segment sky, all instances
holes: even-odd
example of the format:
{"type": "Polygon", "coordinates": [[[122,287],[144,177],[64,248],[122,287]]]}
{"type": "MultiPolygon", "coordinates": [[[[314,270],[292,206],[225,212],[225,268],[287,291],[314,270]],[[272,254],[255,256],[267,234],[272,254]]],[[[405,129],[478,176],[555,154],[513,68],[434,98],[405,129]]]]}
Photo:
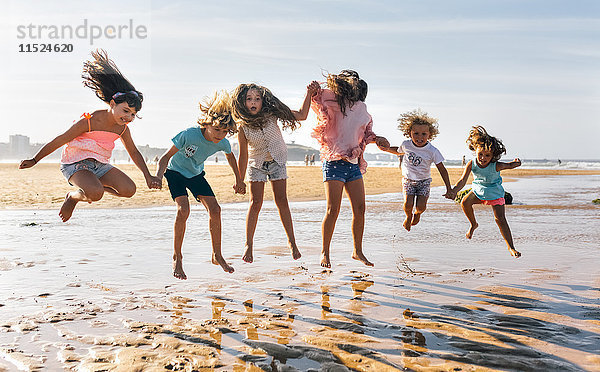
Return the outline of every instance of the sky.
{"type": "MultiPolygon", "coordinates": [[[[438,119],[440,134],[432,142],[448,160],[471,155],[464,142],[472,125],[481,125],[505,143],[508,157],[531,159],[600,159],[600,16],[600,1],[501,0],[283,1],[110,1],[68,0],[59,2],[2,0],[0,20],[0,111],[2,115],[0,142],[7,142],[10,134],[28,135],[32,142],[45,143],[66,130],[82,113],[107,107],[82,85],[81,72],[83,63],[96,48],[103,48],[145,98],[140,115],[130,126],[135,144],[168,148],[174,135],[195,123],[199,114],[198,102],[220,89],[233,90],[238,83],[253,82],[264,85],[292,109],[299,109],[310,80],[324,81],[323,75],[349,68],[357,71],[370,87],[366,102],[377,134],[384,136],[394,145],[404,140],[396,121],[401,113],[419,108],[438,119]],[[34,43],[73,44],[72,52],[19,52],[34,43]],[[49,34],[52,25],[55,29],[81,27],[78,36],[49,34]],[[104,33],[91,40],[92,30],[118,29],[121,25],[122,35],[104,33]],[[142,27],[147,32],[129,33],[142,27]]],[[[313,112],[296,132],[283,132],[287,141],[318,148],[318,143],[309,135],[317,120],[313,112]]],[[[373,144],[366,151],[378,152],[373,144]]]]}

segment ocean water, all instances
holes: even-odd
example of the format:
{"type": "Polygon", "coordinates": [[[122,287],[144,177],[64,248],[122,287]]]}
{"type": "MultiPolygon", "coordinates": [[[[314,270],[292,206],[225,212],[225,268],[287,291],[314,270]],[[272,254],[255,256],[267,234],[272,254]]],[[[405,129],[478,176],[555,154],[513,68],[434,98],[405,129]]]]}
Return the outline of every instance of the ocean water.
{"type": "Polygon", "coordinates": [[[200,205],[193,206],[184,243],[184,263],[188,281],[177,281],[171,274],[173,207],[111,210],[79,208],[68,223],[61,223],[55,210],[0,210],[0,370],[41,366],[51,369],[97,368],[124,364],[136,341],[143,360],[164,360],[161,369],[194,362],[197,351],[190,351],[191,345],[206,348],[216,369],[246,368],[252,365],[268,370],[285,366],[302,370],[317,370],[323,365],[368,366],[376,370],[437,368],[441,369],[489,367],[510,370],[600,370],[600,207],[590,202],[600,196],[600,176],[527,177],[504,185],[514,198],[506,213],[521,259],[510,257],[488,207],[475,208],[479,226],[471,241],[464,238],[468,224],[458,205],[442,198],[443,188],[433,188],[428,208],[419,224],[409,232],[403,230],[402,194],[368,195],[364,252],[376,266],[370,269],[351,259],[351,212],[345,199],[331,246],[332,270],[324,270],[319,266],[320,224],[325,206],[323,201],[291,203],[297,240],[304,257],[295,262],[289,255],[283,230],[273,203],[264,203],[255,237],[255,263],[242,263],[246,203],[222,205],[223,254],[236,270],[232,275],[211,264],[207,214],[200,205]]]}

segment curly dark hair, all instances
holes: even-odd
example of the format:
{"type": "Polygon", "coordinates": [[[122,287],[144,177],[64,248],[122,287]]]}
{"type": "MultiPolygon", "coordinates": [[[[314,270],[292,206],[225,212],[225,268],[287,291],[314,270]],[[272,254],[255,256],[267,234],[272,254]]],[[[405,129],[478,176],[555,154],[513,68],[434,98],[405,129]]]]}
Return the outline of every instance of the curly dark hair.
{"type": "Polygon", "coordinates": [[[273,95],[270,90],[262,86],[252,83],[248,84],[241,84],[237,86],[232,94],[232,114],[234,119],[238,124],[256,128],[262,128],[269,117],[275,117],[280,120],[284,129],[296,130],[301,125],[296,119],[290,108],[273,95]],[[262,108],[260,113],[256,115],[252,115],[246,106],[246,94],[253,89],[258,91],[262,98],[262,108]]]}
{"type": "Polygon", "coordinates": [[[429,140],[433,140],[439,133],[438,124],[438,120],[429,116],[426,112],[421,111],[420,109],[416,109],[402,114],[398,119],[398,129],[402,131],[405,136],[410,138],[411,129],[415,125],[425,125],[429,127],[429,134],[430,132],[429,140]]]}
{"type": "Polygon", "coordinates": [[[506,153],[506,149],[501,140],[488,134],[486,130],[481,126],[473,126],[466,141],[468,147],[471,151],[475,151],[479,148],[492,152],[492,162],[496,162],[500,159],[502,155],[506,153]]]}
{"type": "Polygon", "coordinates": [[[368,85],[364,80],[360,79],[359,75],[356,71],[346,69],[337,74],[326,74],[328,88],[336,95],[336,100],[343,115],[346,116],[346,108],[351,108],[356,101],[365,101],[368,91],[368,85]]]}
{"type": "Polygon", "coordinates": [[[231,99],[229,95],[226,91],[215,92],[214,97],[206,97],[199,104],[201,115],[197,122],[201,127],[212,126],[224,129],[227,129],[229,134],[233,134],[237,132],[237,126],[231,114],[231,99]]]}
{"type": "Polygon", "coordinates": [[[108,58],[107,52],[101,49],[99,49],[91,53],[93,60],[87,61],[84,64],[82,76],[84,85],[92,89],[98,98],[107,103],[113,100],[118,104],[126,101],[130,107],[135,108],[136,112],[140,111],[142,106],[143,96],[123,75],[112,60],[108,58]]]}

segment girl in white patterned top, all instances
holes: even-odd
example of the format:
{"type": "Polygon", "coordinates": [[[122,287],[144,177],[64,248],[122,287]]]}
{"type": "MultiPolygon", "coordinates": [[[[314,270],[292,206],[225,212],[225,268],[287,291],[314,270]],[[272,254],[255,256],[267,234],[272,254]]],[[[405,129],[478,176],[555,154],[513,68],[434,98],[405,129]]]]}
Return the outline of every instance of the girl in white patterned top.
{"type": "Polygon", "coordinates": [[[238,137],[240,151],[238,168],[243,178],[247,168],[250,185],[250,204],[246,221],[246,241],[243,260],[249,263],[253,262],[253,239],[263,200],[265,183],[270,180],[275,201],[288,241],[288,246],[294,259],[299,259],[301,255],[296,245],[291,215],[287,198],[286,185],[287,174],[286,170],[287,154],[287,148],[276,120],[281,120],[283,128],[295,129],[299,126],[298,122],[306,119],[309,111],[311,98],[318,88],[318,82],[313,82],[307,86],[307,93],[300,111],[291,110],[276,97],[266,88],[255,84],[240,84],[235,90],[232,96],[232,115],[239,126],[238,137]]]}

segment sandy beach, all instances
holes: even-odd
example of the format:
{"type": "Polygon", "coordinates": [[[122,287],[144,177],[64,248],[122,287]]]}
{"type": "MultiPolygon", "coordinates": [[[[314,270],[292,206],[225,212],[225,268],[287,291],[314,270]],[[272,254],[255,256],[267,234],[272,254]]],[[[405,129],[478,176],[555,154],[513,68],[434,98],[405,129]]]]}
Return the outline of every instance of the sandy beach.
{"type": "MultiPolygon", "coordinates": [[[[108,196],[94,206],[81,206],[68,223],[61,223],[56,211],[69,187],[54,164],[41,164],[27,171],[18,171],[15,164],[0,166],[4,186],[0,216],[0,371],[25,370],[129,370],[304,371],[541,371],[600,371],[600,257],[598,221],[600,207],[590,202],[600,196],[600,171],[519,169],[504,172],[505,188],[513,194],[515,205],[507,206],[507,215],[521,259],[510,257],[488,207],[475,208],[480,226],[471,241],[464,238],[468,224],[458,205],[441,197],[443,190],[435,169],[431,199],[421,222],[409,232],[402,229],[402,198],[398,168],[370,168],[366,176],[367,206],[364,252],[376,267],[369,268],[351,259],[350,205],[344,200],[332,243],[332,270],[319,267],[320,225],[324,207],[320,167],[290,167],[289,193],[295,230],[302,258],[295,262],[290,256],[274,202],[265,202],[256,231],[254,264],[242,263],[246,199],[230,192],[232,177],[227,166],[207,166],[208,177],[222,205],[224,255],[237,271],[229,275],[211,263],[207,216],[202,206],[194,203],[183,248],[187,282],[174,279],[171,274],[173,204],[166,190],[150,191],[144,186],[141,173],[131,166],[118,166],[137,180],[138,194],[124,201],[108,196]]],[[[451,179],[455,181],[462,170],[450,168],[451,179]]]]}
{"type": "MultiPolygon", "coordinates": [[[[0,196],[0,209],[28,208],[39,209],[55,209],[61,207],[65,194],[74,189],[65,180],[58,168],[58,164],[41,163],[30,169],[19,170],[17,164],[0,164],[0,176],[3,181],[3,190],[0,196]]],[[[125,199],[106,194],[100,202],[89,205],[80,204],[77,208],[137,208],[173,205],[165,179],[162,190],[150,190],[146,185],[142,174],[132,163],[117,166],[132,178],[137,186],[137,191],[133,198],[125,199]]],[[[288,195],[290,201],[300,201],[319,200],[324,198],[321,166],[289,166],[288,195]]],[[[231,170],[227,165],[205,165],[206,176],[220,203],[227,203],[248,201],[248,197],[234,194],[232,188],[234,180],[231,170]]],[[[386,193],[401,192],[401,176],[399,168],[387,167],[369,167],[364,179],[367,194],[372,195],[386,193]]],[[[517,169],[502,172],[505,183],[519,177],[559,175],[579,175],[600,174],[600,170],[538,169],[517,169]]],[[[461,168],[448,168],[451,181],[455,182],[463,172],[461,168]]],[[[432,186],[439,186],[444,184],[436,170],[432,169],[432,186]]],[[[266,187],[265,200],[272,200],[271,187],[266,187]]],[[[149,165],[150,172],[155,173],[155,165],[149,165]]]]}

